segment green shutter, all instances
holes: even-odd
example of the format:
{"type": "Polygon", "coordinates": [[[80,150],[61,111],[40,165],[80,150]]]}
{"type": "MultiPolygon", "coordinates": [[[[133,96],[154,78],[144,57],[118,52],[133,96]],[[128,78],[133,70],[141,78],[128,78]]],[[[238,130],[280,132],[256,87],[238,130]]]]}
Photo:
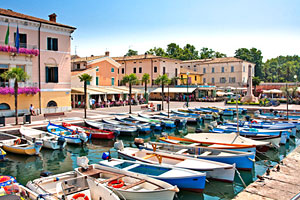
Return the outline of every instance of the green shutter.
{"type": "Polygon", "coordinates": [[[90,85],[90,81],[86,81],[86,84],[89,85],[90,85]]]}
{"type": "Polygon", "coordinates": [[[57,83],[58,83],[58,67],[54,67],[54,82],[57,83]]]}
{"type": "Polygon", "coordinates": [[[96,85],[99,85],[99,79],[100,78],[96,77],[96,85]]]}
{"type": "Polygon", "coordinates": [[[45,78],[46,82],[47,84],[48,82],[48,72],[49,68],[47,66],[45,70],[46,80],[45,78]]]}
{"type": "Polygon", "coordinates": [[[114,86],[114,78],[112,78],[111,81],[112,86],[114,86]]]}

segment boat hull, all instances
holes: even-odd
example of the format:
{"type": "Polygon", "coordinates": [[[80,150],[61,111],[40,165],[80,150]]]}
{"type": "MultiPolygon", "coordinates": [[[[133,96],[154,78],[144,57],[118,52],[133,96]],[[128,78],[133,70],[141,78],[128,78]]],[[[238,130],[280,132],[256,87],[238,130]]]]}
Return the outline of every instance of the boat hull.
{"type": "Polygon", "coordinates": [[[15,153],[13,154],[28,155],[38,155],[42,146],[35,147],[34,145],[30,145],[26,147],[22,147],[14,146],[3,145],[2,147],[6,152],[15,153]]]}

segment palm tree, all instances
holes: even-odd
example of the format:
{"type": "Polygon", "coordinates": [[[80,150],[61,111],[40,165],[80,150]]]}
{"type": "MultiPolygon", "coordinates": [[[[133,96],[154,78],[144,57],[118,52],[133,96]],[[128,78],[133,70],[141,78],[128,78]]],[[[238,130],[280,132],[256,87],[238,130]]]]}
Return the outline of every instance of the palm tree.
{"type": "Polygon", "coordinates": [[[253,76],[252,83],[254,87],[254,92],[256,96],[256,88],[260,83],[261,81],[259,77],[254,77],[253,76]]]}
{"type": "Polygon", "coordinates": [[[2,74],[1,75],[2,78],[6,80],[13,79],[14,79],[14,89],[15,105],[15,109],[16,125],[18,125],[18,82],[27,80],[29,77],[27,73],[21,68],[10,68],[10,69],[2,74]]]}
{"type": "Polygon", "coordinates": [[[155,82],[157,85],[161,85],[162,87],[162,94],[161,92],[162,98],[162,110],[164,110],[164,103],[163,105],[164,101],[164,86],[165,84],[169,84],[170,82],[170,80],[166,74],[162,75],[163,76],[159,75],[155,81],[155,82]]]}
{"type": "Polygon", "coordinates": [[[146,103],[148,103],[148,96],[147,89],[147,85],[150,81],[150,75],[148,73],[144,73],[146,74],[143,74],[141,82],[145,84],[145,95],[146,103]]]}
{"type": "Polygon", "coordinates": [[[80,79],[80,82],[84,82],[84,118],[86,118],[87,101],[87,83],[91,81],[93,77],[90,75],[85,73],[77,77],[80,79]]]}
{"type": "Polygon", "coordinates": [[[139,82],[138,78],[137,78],[136,74],[133,73],[129,75],[125,75],[122,80],[121,83],[124,84],[128,83],[129,85],[129,98],[130,96],[129,101],[129,114],[131,114],[131,103],[132,89],[132,85],[138,84],[139,82]]]}

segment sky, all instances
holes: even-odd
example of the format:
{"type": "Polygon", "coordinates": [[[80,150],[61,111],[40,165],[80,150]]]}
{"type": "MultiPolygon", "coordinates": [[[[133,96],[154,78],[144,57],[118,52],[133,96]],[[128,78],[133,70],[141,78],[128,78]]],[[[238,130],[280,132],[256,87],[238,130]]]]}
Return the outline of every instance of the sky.
{"type": "Polygon", "coordinates": [[[151,48],[156,47],[166,48],[168,44],[173,42],[178,44],[182,47],[188,43],[194,45],[199,51],[203,46],[226,54],[232,57],[238,48],[250,48],[254,47],[262,51],[264,61],[280,55],[300,55],[300,1],[295,0],[171,0],[65,0],[42,1],[38,0],[15,0],[11,1],[0,0],[0,7],[40,18],[47,19],[49,14],[57,13],[57,22],[76,27],[76,31],[72,35],[71,54],[76,53],[80,56],[103,55],[105,51],[109,51],[111,56],[124,56],[129,48],[137,50],[139,54],[143,54],[151,48]]]}

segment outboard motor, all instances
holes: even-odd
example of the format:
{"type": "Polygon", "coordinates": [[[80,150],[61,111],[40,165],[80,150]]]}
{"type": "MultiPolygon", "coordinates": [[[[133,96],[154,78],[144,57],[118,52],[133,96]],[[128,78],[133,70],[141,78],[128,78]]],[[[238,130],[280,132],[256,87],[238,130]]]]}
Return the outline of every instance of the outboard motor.
{"type": "Polygon", "coordinates": [[[202,117],[197,117],[196,120],[197,123],[202,124],[204,121],[202,117]]]}
{"type": "Polygon", "coordinates": [[[221,121],[217,121],[217,125],[222,125],[224,123],[221,121]]]}
{"type": "Polygon", "coordinates": [[[81,140],[82,146],[87,140],[87,135],[85,133],[81,132],[79,134],[79,139],[81,140]]]}
{"type": "Polygon", "coordinates": [[[278,113],[278,112],[276,109],[275,111],[273,111],[275,117],[278,113]]]}
{"type": "Polygon", "coordinates": [[[120,131],[119,130],[115,130],[114,133],[115,138],[116,138],[120,135],[120,131]]]}
{"type": "Polygon", "coordinates": [[[270,111],[270,113],[273,113],[274,111],[275,110],[271,108],[270,111]]]}
{"type": "Polygon", "coordinates": [[[65,141],[65,138],[64,137],[60,137],[57,139],[57,143],[60,147],[60,149],[62,149],[64,145],[65,141]]]}
{"type": "Polygon", "coordinates": [[[195,131],[195,133],[202,133],[203,131],[202,132],[201,128],[196,128],[195,131]]]}
{"type": "Polygon", "coordinates": [[[114,147],[116,150],[120,150],[120,151],[124,150],[124,145],[122,141],[122,140],[119,141],[114,143],[114,147]]]}
{"type": "Polygon", "coordinates": [[[176,127],[179,127],[181,122],[180,123],[180,119],[175,119],[175,122],[174,123],[176,127]]]}
{"type": "Polygon", "coordinates": [[[135,138],[134,140],[134,144],[138,147],[136,148],[140,148],[140,146],[144,146],[144,139],[140,138],[135,138]]]}
{"type": "Polygon", "coordinates": [[[40,173],[40,177],[47,177],[53,174],[51,173],[53,172],[47,171],[43,171],[40,173]]]}
{"type": "Polygon", "coordinates": [[[259,114],[262,114],[262,109],[259,109],[259,114]]]}
{"type": "Polygon", "coordinates": [[[248,115],[246,115],[245,118],[246,121],[250,121],[250,116],[248,115]]]}
{"type": "Polygon", "coordinates": [[[156,126],[156,124],[155,123],[151,123],[150,126],[151,129],[154,130],[156,126]]]}

